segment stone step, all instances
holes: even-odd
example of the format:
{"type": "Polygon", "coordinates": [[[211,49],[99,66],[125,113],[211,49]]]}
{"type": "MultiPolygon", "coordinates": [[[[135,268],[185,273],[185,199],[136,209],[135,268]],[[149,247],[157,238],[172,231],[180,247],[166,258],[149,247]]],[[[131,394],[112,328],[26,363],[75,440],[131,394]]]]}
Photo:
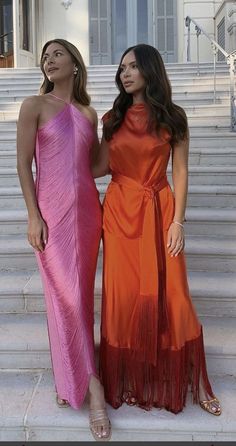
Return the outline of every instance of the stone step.
{"type": "MultiPolygon", "coordinates": [[[[173,94],[180,92],[193,92],[199,90],[201,92],[211,92],[213,95],[214,89],[214,81],[212,76],[196,77],[198,76],[182,78],[176,75],[171,75],[170,79],[172,87],[173,94]]],[[[9,78],[4,78],[0,76],[0,92],[20,91],[21,87],[25,91],[34,91],[38,93],[44,77],[24,78],[14,78],[10,80],[9,78]]],[[[88,75],[87,89],[90,94],[96,93],[107,94],[112,93],[116,96],[118,89],[115,83],[115,76],[112,74],[105,73],[102,76],[88,75]]],[[[227,75],[217,77],[216,86],[216,96],[218,96],[220,92],[226,91],[225,92],[229,93],[230,85],[229,77],[227,75]]]]}
{"type": "MultiPolygon", "coordinates": [[[[226,103],[214,104],[192,104],[190,100],[189,103],[185,105],[185,110],[187,115],[189,119],[204,117],[205,118],[211,118],[211,119],[216,117],[220,119],[224,117],[228,117],[230,112],[230,105],[228,99],[226,103]]],[[[99,95],[91,102],[99,114],[99,110],[108,110],[113,102],[113,98],[110,94],[107,98],[101,95],[99,95]]],[[[4,119],[6,111],[0,111],[0,129],[3,131],[8,129],[11,130],[15,130],[16,128],[17,116],[8,120],[4,119]]],[[[199,97],[199,93],[197,93],[198,99],[199,97]]]]}
{"type": "MultiPolygon", "coordinates": [[[[189,185],[188,192],[188,206],[192,207],[223,208],[236,208],[236,185],[189,185]]],[[[8,187],[0,187],[0,208],[8,210],[26,209],[21,188],[16,186],[8,187]]],[[[97,187],[100,193],[100,200],[103,201],[107,185],[102,185],[97,187]]]]}
{"type": "MultiPolygon", "coordinates": [[[[47,331],[46,314],[0,314],[0,361],[2,369],[18,369],[27,368],[31,369],[46,368],[51,368],[51,364],[47,331]]],[[[230,374],[235,375],[236,365],[235,323],[235,318],[215,317],[201,317],[200,319],[203,326],[204,337],[208,368],[209,374],[230,374]]],[[[99,343],[99,321],[96,321],[95,330],[96,343],[99,343]]]]}
{"type": "Polygon", "coordinates": [[[224,272],[236,272],[236,242],[229,239],[215,237],[195,236],[196,237],[186,236],[186,246],[185,250],[186,256],[187,267],[189,271],[201,271],[224,272]]]}
{"type": "MultiPolygon", "coordinates": [[[[189,165],[189,185],[197,185],[235,185],[236,183],[235,177],[236,171],[236,166],[217,166],[213,165],[209,166],[195,165],[189,165]]],[[[12,167],[2,167],[0,170],[0,187],[6,187],[19,186],[19,180],[16,168],[12,167]]],[[[170,167],[168,168],[169,179],[171,179],[170,167]]]]}
{"type": "Polygon", "coordinates": [[[217,148],[224,149],[224,147],[231,148],[236,148],[236,132],[224,131],[216,128],[212,131],[206,131],[202,128],[190,128],[190,143],[191,147],[198,148],[206,147],[210,149],[210,148],[219,149],[217,148]]]}
{"type": "MultiPolygon", "coordinates": [[[[192,101],[196,101],[196,105],[197,104],[201,105],[201,100],[205,101],[206,103],[213,104],[213,92],[200,93],[188,91],[188,92],[183,91],[182,93],[176,91],[173,95],[173,100],[183,106],[187,106],[192,101]]],[[[4,110],[2,103],[3,104],[8,101],[15,102],[21,102],[25,99],[30,96],[39,95],[39,88],[36,89],[32,88],[28,90],[24,89],[18,90],[10,90],[0,91],[0,99],[1,109],[4,110]]],[[[105,107],[110,107],[116,97],[116,93],[111,94],[107,99],[104,96],[104,100],[101,99],[102,95],[101,93],[99,96],[91,94],[88,89],[88,92],[91,96],[91,103],[93,107],[97,110],[100,104],[109,104],[105,107]]],[[[224,90],[220,90],[216,97],[217,101],[215,105],[221,101],[221,96],[225,101],[227,100],[228,92],[224,90]]]]}
{"type": "Polygon", "coordinates": [[[16,168],[16,150],[12,150],[8,149],[10,150],[0,150],[0,168],[7,167],[12,167],[16,168]]]}
{"type": "MultiPolygon", "coordinates": [[[[227,165],[236,165],[236,145],[230,148],[226,147],[193,147],[194,142],[192,138],[190,141],[189,161],[189,165],[201,165],[205,166],[212,165],[220,165],[218,166],[227,165]]],[[[236,136],[235,141],[236,143],[236,136]]]]}
{"type": "MultiPolygon", "coordinates": [[[[200,209],[196,207],[188,207],[186,213],[187,222],[185,224],[186,234],[194,236],[199,235],[211,235],[216,237],[235,238],[236,234],[236,210],[231,208],[217,209],[204,208],[200,209]]],[[[0,234],[6,236],[19,235],[26,234],[27,228],[27,213],[24,209],[12,210],[0,209],[0,234]]]]}
{"type": "MultiPolygon", "coordinates": [[[[171,81],[173,93],[180,91],[187,92],[196,91],[200,89],[203,92],[211,91],[213,94],[214,88],[214,84],[213,77],[203,77],[205,78],[197,77],[183,79],[172,75],[170,79],[171,81]]],[[[18,89],[18,90],[23,87],[27,87],[27,89],[33,89],[37,92],[44,78],[39,76],[36,78],[16,78],[9,80],[9,78],[4,78],[0,75],[0,87],[1,91],[6,91],[18,89]]],[[[117,94],[118,89],[116,86],[114,76],[113,74],[105,74],[106,80],[102,77],[101,79],[95,78],[90,73],[88,77],[87,88],[89,94],[100,92],[102,93],[108,93],[105,87],[109,87],[109,91],[112,93],[117,94]]],[[[218,97],[220,91],[221,92],[225,91],[229,92],[229,86],[230,84],[228,76],[218,76],[216,83],[216,92],[218,97]]]]}
{"type": "Polygon", "coordinates": [[[212,185],[190,185],[188,193],[187,205],[191,207],[199,207],[204,208],[202,207],[213,208],[236,208],[236,185],[222,185],[218,186],[212,185]]]}
{"type": "MultiPolygon", "coordinates": [[[[202,135],[209,132],[217,134],[221,133],[226,133],[230,132],[230,120],[229,116],[214,118],[210,119],[210,118],[205,119],[201,116],[195,116],[197,117],[189,118],[188,122],[190,133],[190,137],[201,134],[202,135]]],[[[1,130],[0,137],[0,150],[6,150],[11,149],[16,147],[16,129],[5,128],[4,130],[1,130]]],[[[102,134],[102,123],[99,117],[98,135],[101,140],[102,134]]],[[[235,144],[235,137],[236,133],[233,132],[233,135],[229,136],[228,139],[232,138],[233,142],[232,145],[235,144]]],[[[218,141],[217,146],[223,146],[222,141],[218,141]]],[[[107,109],[98,114],[102,117],[107,109]]]]}
{"type": "MultiPolygon", "coordinates": [[[[6,443],[11,441],[24,443],[28,441],[39,442],[85,442],[93,440],[88,423],[89,409],[87,400],[79,411],[69,408],[60,411],[55,402],[55,387],[52,372],[48,370],[28,370],[24,371],[14,370],[6,371],[2,370],[0,374],[0,389],[2,400],[8,404],[2,404],[2,420],[1,441],[6,443]]],[[[187,398],[186,408],[177,416],[165,410],[153,409],[149,412],[139,408],[124,405],[117,410],[107,405],[108,414],[112,424],[112,441],[159,442],[166,441],[177,442],[198,442],[207,441],[212,442],[234,442],[236,435],[235,413],[236,407],[232,395],[236,390],[235,378],[231,376],[211,376],[210,380],[215,393],[222,403],[223,411],[220,417],[211,416],[205,412],[196,404],[192,405],[190,393],[187,398]]]]}
{"type": "MultiPolygon", "coordinates": [[[[229,239],[205,236],[186,236],[185,252],[188,270],[193,271],[236,272],[236,242],[229,239]]],[[[25,271],[34,270],[37,268],[36,259],[33,250],[25,237],[19,237],[15,236],[10,238],[2,236],[0,239],[1,243],[0,250],[0,270],[3,271],[27,270],[25,271]]],[[[98,259],[98,268],[102,269],[102,246],[101,246],[98,259]]]]}
{"type": "MultiPolygon", "coordinates": [[[[216,100],[215,104],[214,101],[213,92],[206,92],[198,93],[196,87],[196,92],[186,91],[181,92],[176,91],[173,95],[173,101],[185,108],[188,113],[188,107],[191,107],[194,101],[195,106],[199,106],[204,105],[210,107],[216,112],[213,106],[220,106],[224,107],[229,106],[229,96],[227,91],[221,91],[217,92],[216,100]]],[[[11,89],[8,93],[6,90],[1,92],[0,101],[1,106],[0,109],[4,110],[0,115],[0,120],[4,119],[6,111],[2,103],[4,103],[10,100],[14,103],[22,102],[26,98],[30,96],[38,95],[38,89],[34,90],[26,90],[21,88],[18,92],[11,89]]],[[[106,95],[101,92],[97,93],[90,92],[88,88],[88,92],[91,97],[91,104],[98,112],[103,105],[108,110],[112,105],[116,96],[115,92],[111,94],[110,92],[106,95]]],[[[12,109],[20,110],[18,106],[12,109]]]]}
{"type": "MultiPolygon", "coordinates": [[[[206,129],[200,127],[190,128],[190,145],[191,149],[201,149],[205,147],[210,150],[217,150],[231,149],[235,150],[236,144],[236,133],[229,131],[229,129],[223,130],[214,127],[211,131],[206,131],[206,129]]],[[[10,132],[7,136],[3,138],[0,132],[0,151],[4,150],[5,151],[11,150],[15,150],[16,146],[16,134],[10,132]]],[[[100,126],[100,138],[101,136],[101,124],[100,126]]]]}
{"type": "MultiPolygon", "coordinates": [[[[201,165],[205,166],[212,165],[220,166],[225,165],[231,166],[232,165],[236,165],[236,147],[231,147],[218,148],[192,147],[192,141],[190,141],[189,161],[189,165],[201,165]]],[[[12,149],[6,150],[1,149],[0,152],[0,167],[16,167],[16,150],[12,149]]]]}
{"type": "MultiPolygon", "coordinates": [[[[207,271],[189,271],[188,276],[189,286],[194,305],[199,316],[232,317],[236,317],[236,277],[234,273],[219,273],[207,271]]],[[[45,306],[42,285],[38,270],[32,271],[19,271],[1,274],[0,281],[0,313],[20,314],[21,313],[38,313],[45,312],[45,306]]],[[[95,289],[95,312],[96,316],[100,316],[101,306],[102,280],[101,269],[96,272],[95,289]]]]}
{"type": "MultiPolygon", "coordinates": [[[[7,105],[7,110],[5,105],[3,108],[0,103],[0,122],[14,121],[18,119],[21,101],[19,105],[14,106],[13,102],[11,106],[7,105]]],[[[212,108],[212,98],[205,98],[201,99],[199,95],[195,98],[189,98],[183,99],[182,105],[185,109],[187,111],[187,115],[189,115],[188,107],[192,107],[193,100],[196,106],[197,104],[201,105],[205,105],[209,107],[209,109],[212,108]]],[[[218,105],[222,105],[222,107],[227,107],[227,111],[226,115],[229,115],[229,97],[222,97],[217,99],[216,104],[218,105]]],[[[103,103],[102,99],[99,104],[95,104],[91,103],[94,107],[94,108],[98,107],[99,108],[101,103],[103,103]]],[[[112,100],[107,104],[107,109],[111,108],[112,100]]],[[[212,109],[208,112],[212,113],[212,109]]],[[[4,104],[9,104],[8,102],[4,104]]],[[[17,104],[19,102],[14,103],[17,104]]],[[[214,112],[217,113],[219,112],[214,112]]]]}
{"type": "MultiPolygon", "coordinates": [[[[165,65],[168,70],[181,71],[197,69],[197,63],[193,62],[186,62],[182,63],[174,62],[165,63],[165,65]]],[[[8,74],[14,73],[27,74],[31,73],[40,72],[40,68],[37,66],[33,67],[2,68],[0,69],[0,73],[10,73],[8,74]]],[[[101,71],[101,72],[105,71],[109,71],[116,70],[118,66],[117,64],[99,65],[88,65],[86,70],[93,72],[101,71]]],[[[200,62],[199,67],[200,69],[209,70],[213,71],[213,62],[211,61],[209,62],[200,62]]],[[[216,71],[228,70],[228,67],[225,61],[216,61],[216,71]]]]}
{"type": "MultiPolygon", "coordinates": [[[[189,86],[194,85],[200,85],[198,86],[208,85],[209,88],[213,89],[214,81],[213,71],[203,72],[198,76],[196,71],[187,71],[185,72],[177,71],[167,72],[171,83],[173,87],[180,85],[180,84],[189,86]]],[[[39,87],[43,81],[43,77],[40,71],[36,73],[31,73],[27,72],[23,74],[12,73],[7,75],[7,73],[0,73],[0,87],[4,89],[7,84],[9,87],[18,85],[39,87]]],[[[116,69],[110,72],[107,68],[102,71],[97,70],[92,72],[88,71],[87,82],[87,87],[95,83],[95,81],[99,85],[103,85],[107,83],[111,86],[115,86],[116,69]]],[[[216,91],[222,84],[224,88],[228,86],[230,82],[228,69],[217,73],[216,80],[216,91]]]]}

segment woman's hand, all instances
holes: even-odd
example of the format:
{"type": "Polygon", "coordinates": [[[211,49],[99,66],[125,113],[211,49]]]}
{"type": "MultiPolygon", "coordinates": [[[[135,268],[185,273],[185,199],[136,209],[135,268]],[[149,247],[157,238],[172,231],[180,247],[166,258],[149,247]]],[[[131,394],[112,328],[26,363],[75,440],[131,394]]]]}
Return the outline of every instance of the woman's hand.
{"type": "Polygon", "coordinates": [[[172,256],[170,257],[177,256],[178,256],[184,248],[184,229],[182,225],[177,223],[172,222],[169,228],[167,236],[167,247],[168,253],[172,256]]]}
{"type": "Polygon", "coordinates": [[[47,226],[42,217],[38,216],[36,217],[29,218],[28,225],[28,240],[31,246],[36,250],[40,252],[43,252],[47,243],[48,239],[48,231],[47,226]]]}

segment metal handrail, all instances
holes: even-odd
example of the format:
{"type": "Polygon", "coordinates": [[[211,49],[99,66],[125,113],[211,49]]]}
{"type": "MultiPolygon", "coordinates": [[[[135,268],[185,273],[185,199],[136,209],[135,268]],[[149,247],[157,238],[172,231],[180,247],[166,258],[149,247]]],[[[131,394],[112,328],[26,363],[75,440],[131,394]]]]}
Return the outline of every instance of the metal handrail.
{"type": "Polygon", "coordinates": [[[1,39],[13,33],[13,31],[10,31],[10,32],[0,35],[0,39],[1,39]]]}
{"type": "MultiPolygon", "coordinates": [[[[13,31],[10,31],[10,32],[0,35],[0,45],[1,43],[1,39],[3,39],[3,41],[5,37],[11,35],[9,34],[13,34],[13,31]]],[[[0,51],[0,56],[1,58],[5,58],[6,57],[5,54],[6,54],[8,53],[4,53],[4,50],[2,55],[1,53],[1,49],[0,51]]],[[[8,38],[7,39],[6,38],[7,44],[12,43],[14,42],[8,39],[10,38],[8,38]]]]}
{"type": "Polygon", "coordinates": [[[231,131],[236,132],[236,107],[235,84],[236,60],[236,50],[230,53],[228,53],[213,39],[210,36],[196,21],[189,16],[187,16],[185,20],[185,24],[188,29],[187,52],[187,62],[191,61],[190,50],[190,26],[192,21],[195,26],[196,33],[197,39],[197,74],[200,75],[199,54],[199,36],[201,33],[206,36],[211,43],[213,53],[214,75],[214,104],[216,101],[216,55],[219,50],[225,57],[229,66],[230,80],[230,91],[231,113],[231,131]]]}

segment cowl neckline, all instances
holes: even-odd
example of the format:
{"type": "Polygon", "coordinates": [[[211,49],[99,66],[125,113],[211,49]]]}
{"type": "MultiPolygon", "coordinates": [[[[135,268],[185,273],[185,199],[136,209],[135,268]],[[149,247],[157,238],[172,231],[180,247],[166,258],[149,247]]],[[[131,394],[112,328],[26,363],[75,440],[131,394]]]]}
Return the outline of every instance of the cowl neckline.
{"type": "Polygon", "coordinates": [[[133,104],[127,109],[125,117],[125,123],[126,125],[129,129],[138,133],[146,133],[147,131],[148,117],[148,108],[147,104],[143,103],[137,103],[133,104]]]}

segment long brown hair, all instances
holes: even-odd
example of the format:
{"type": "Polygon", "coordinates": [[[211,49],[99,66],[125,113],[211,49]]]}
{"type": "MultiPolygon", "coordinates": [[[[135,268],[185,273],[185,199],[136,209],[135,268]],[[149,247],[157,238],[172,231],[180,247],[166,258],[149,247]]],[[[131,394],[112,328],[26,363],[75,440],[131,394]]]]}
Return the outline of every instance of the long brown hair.
{"type": "Polygon", "coordinates": [[[149,117],[147,130],[151,132],[154,130],[158,132],[161,128],[166,128],[171,136],[171,144],[173,145],[179,141],[187,137],[188,127],[186,114],[183,109],[172,101],[172,92],[171,87],[161,55],[156,48],[146,44],[139,44],[128,48],[123,54],[115,78],[116,84],[119,90],[119,93],[113,104],[113,107],[108,114],[108,118],[104,123],[104,135],[106,140],[110,140],[112,136],[120,127],[124,119],[127,109],[132,105],[133,101],[132,94],[126,93],[120,79],[122,61],[125,55],[131,51],[135,54],[137,66],[146,83],[144,94],[144,99],[149,107],[149,117]]]}
{"type": "Polygon", "coordinates": [[[53,43],[57,43],[63,46],[69,53],[78,70],[74,77],[73,91],[73,95],[76,100],[83,105],[90,105],[90,98],[86,90],[87,78],[87,74],[85,65],[81,55],[79,51],[73,44],[66,40],[59,38],[57,38],[46,42],[42,50],[40,61],[40,67],[43,74],[44,78],[43,82],[40,88],[40,94],[44,94],[48,93],[54,89],[54,83],[50,82],[45,73],[43,65],[44,65],[43,60],[44,55],[48,46],[53,43]]]}

